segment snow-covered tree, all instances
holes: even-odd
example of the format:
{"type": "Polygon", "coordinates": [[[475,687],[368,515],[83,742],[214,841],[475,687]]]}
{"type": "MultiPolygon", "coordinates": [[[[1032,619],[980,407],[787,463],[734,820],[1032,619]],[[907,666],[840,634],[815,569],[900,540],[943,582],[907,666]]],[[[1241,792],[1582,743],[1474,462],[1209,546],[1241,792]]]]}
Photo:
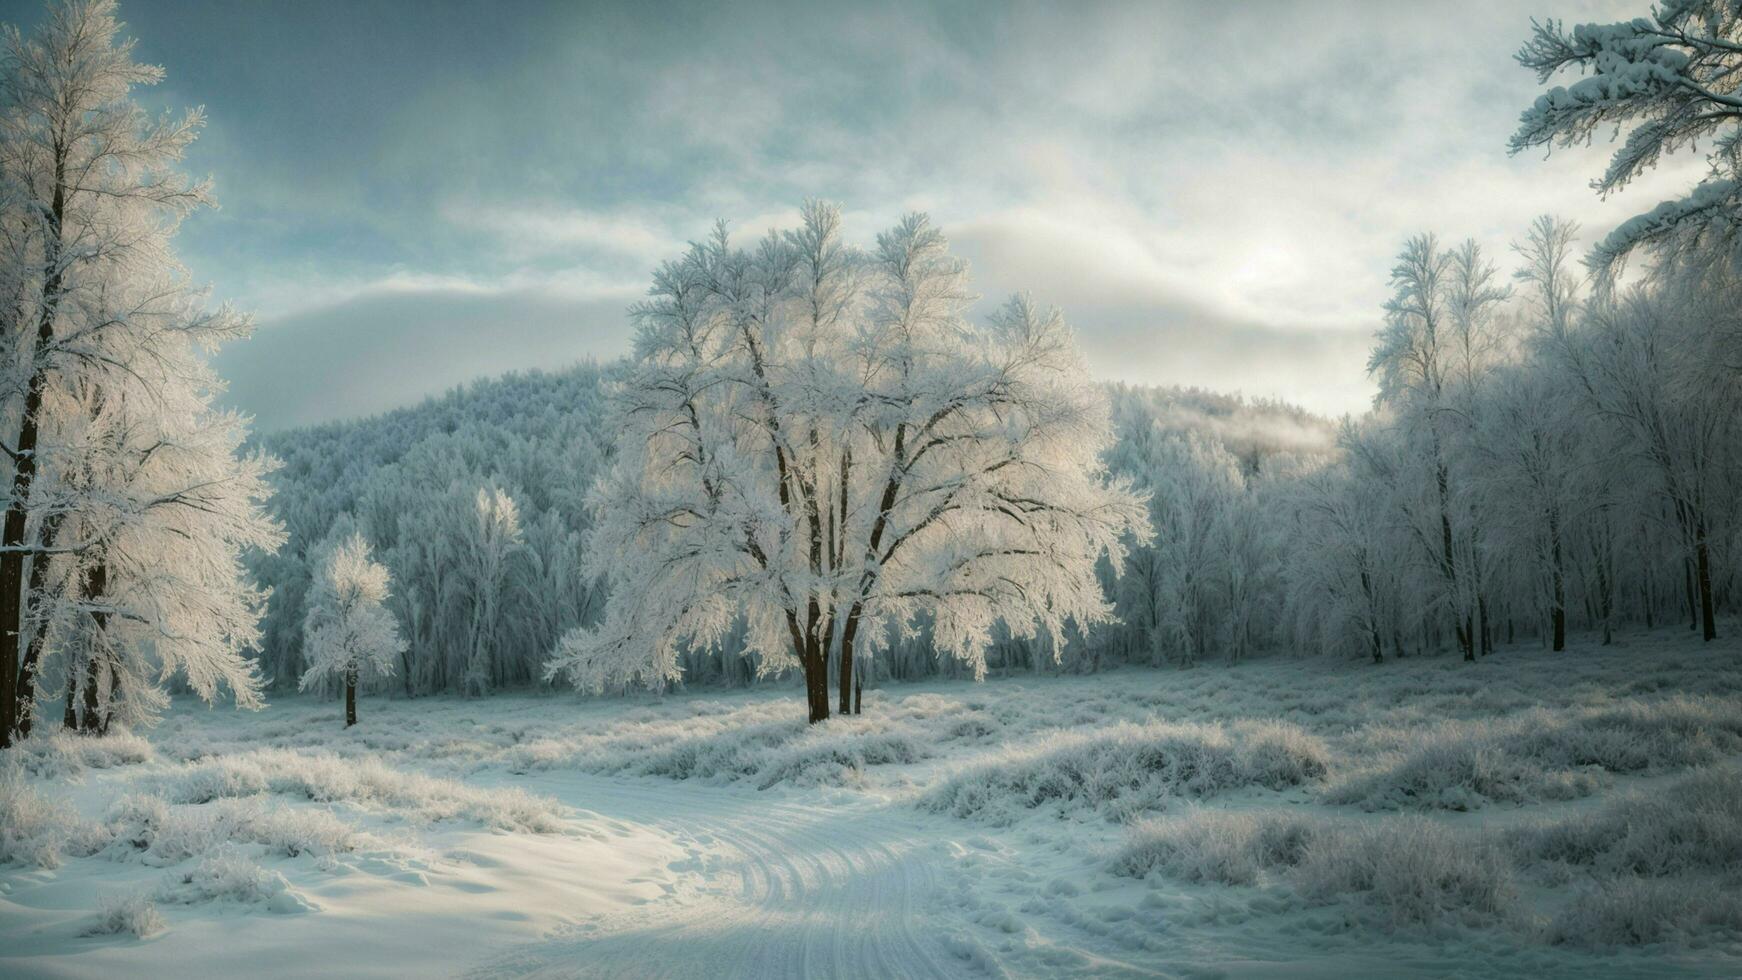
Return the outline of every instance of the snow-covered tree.
{"type": "Polygon", "coordinates": [[[1742,69],[1742,7],[1731,0],[1662,0],[1644,16],[1609,24],[1581,24],[1569,29],[1557,19],[1533,23],[1532,35],[1516,56],[1545,83],[1564,70],[1575,69],[1585,76],[1569,85],[1552,87],[1523,112],[1509,145],[1514,153],[1533,147],[1587,144],[1599,130],[1630,131],[1593,187],[1605,195],[1620,189],[1658,163],[1663,156],[1700,143],[1707,145],[1711,174],[1682,198],[1666,202],[1619,225],[1592,250],[1591,265],[1600,272],[1611,272],[1641,245],[1655,248],[1669,257],[1684,260],[1721,255],[1734,262],[1742,259],[1737,250],[1742,240],[1742,96],[1736,81],[1742,69]]]}
{"type": "Polygon", "coordinates": [[[468,693],[486,694],[491,687],[493,651],[499,641],[503,588],[510,559],[525,546],[518,508],[511,495],[497,487],[478,489],[474,502],[475,536],[464,552],[471,570],[473,591],[472,646],[467,664],[464,687],[468,693]]]}
{"type": "Polygon", "coordinates": [[[213,311],[174,259],[169,243],[181,218],[209,203],[206,185],[183,176],[176,164],[201,127],[199,112],[154,119],[129,97],[132,86],[157,82],[162,70],[134,63],[108,0],[69,0],[53,4],[34,36],[8,31],[0,76],[0,228],[5,236],[3,259],[4,426],[11,488],[0,538],[0,741],[32,715],[48,650],[59,649],[69,692],[84,680],[85,726],[102,728],[113,713],[146,717],[161,703],[160,683],[177,674],[208,699],[227,686],[242,705],[258,705],[259,676],[241,652],[255,642],[263,595],[248,582],[240,565],[244,551],[276,547],[280,532],[261,512],[268,459],[240,456],[243,420],[211,406],[219,386],[204,358],[222,342],[248,333],[249,320],[225,307],[213,311]]]}
{"type": "Polygon", "coordinates": [[[1129,536],[1145,536],[1142,499],[1105,477],[1099,456],[1111,439],[1105,395],[1090,379],[1060,314],[1018,296],[982,326],[965,321],[966,269],[923,215],[908,216],[864,253],[843,241],[838,209],[812,201],[795,231],[771,233],[751,250],[734,248],[724,229],[658,270],[649,301],[636,308],[636,358],[621,394],[616,463],[592,494],[598,525],[588,539],[588,566],[613,582],[602,623],[567,634],[546,669],[590,689],[637,679],[657,685],[677,679],[682,650],[715,645],[740,621],[765,671],[797,665],[805,679],[811,721],[829,717],[828,665],[837,664],[842,711],[850,710],[855,663],[925,623],[938,652],[960,658],[980,675],[996,629],[1062,647],[1067,629],[1108,621],[1113,615],[1095,570],[1103,556],[1119,566],[1129,536]]]}
{"type": "Polygon", "coordinates": [[[389,596],[389,571],[373,559],[369,545],[361,533],[354,533],[332,550],[311,590],[305,622],[305,648],[310,664],[298,683],[302,690],[334,678],[344,684],[346,728],[356,724],[356,691],[360,678],[390,676],[406,645],[399,632],[397,621],[385,604],[389,596]]]}

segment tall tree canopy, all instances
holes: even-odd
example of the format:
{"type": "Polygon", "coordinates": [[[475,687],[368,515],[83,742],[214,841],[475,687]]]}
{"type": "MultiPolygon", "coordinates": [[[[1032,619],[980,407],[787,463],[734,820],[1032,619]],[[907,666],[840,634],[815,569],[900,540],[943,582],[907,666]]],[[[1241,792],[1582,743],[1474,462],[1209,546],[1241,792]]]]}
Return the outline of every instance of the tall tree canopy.
{"type": "Polygon", "coordinates": [[[966,268],[924,216],[910,215],[864,252],[844,242],[838,209],[811,201],[798,228],[741,250],[730,243],[724,227],[657,272],[649,301],[636,308],[636,358],[620,395],[616,462],[591,497],[599,523],[588,539],[588,562],[614,584],[602,623],[566,634],[546,670],[592,688],[638,679],[656,685],[678,679],[681,650],[717,643],[741,619],[765,670],[797,663],[805,678],[812,722],[829,716],[828,663],[838,663],[841,710],[848,710],[854,658],[872,654],[925,617],[937,649],[983,671],[985,651],[1000,631],[1063,645],[1067,628],[1109,621],[1113,613],[1095,569],[1104,557],[1119,566],[1129,538],[1148,538],[1142,498],[1103,472],[1100,456],[1112,438],[1105,393],[1091,381],[1061,314],[1017,296],[982,326],[966,321],[966,268]]]}

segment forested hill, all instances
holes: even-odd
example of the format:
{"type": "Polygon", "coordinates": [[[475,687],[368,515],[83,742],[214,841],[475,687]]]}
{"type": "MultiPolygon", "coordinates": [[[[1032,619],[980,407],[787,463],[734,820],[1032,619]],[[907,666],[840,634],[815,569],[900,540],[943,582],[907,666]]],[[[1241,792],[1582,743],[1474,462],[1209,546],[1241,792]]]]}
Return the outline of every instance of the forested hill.
{"type": "MultiPolygon", "coordinates": [[[[269,508],[286,526],[290,539],[277,554],[251,560],[262,584],[274,589],[265,625],[263,666],[276,687],[293,687],[303,672],[301,629],[311,568],[344,536],[361,529],[392,573],[391,607],[411,643],[390,685],[411,692],[455,691],[510,686],[532,682],[563,631],[594,616],[602,598],[580,572],[580,544],[588,523],[584,497],[610,452],[605,386],[615,366],[585,363],[565,370],[524,372],[472,383],[420,404],[367,418],[263,435],[256,442],[283,461],[269,508]],[[519,543],[498,556],[485,543],[501,540],[505,520],[516,524],[519,543]],[[506,494],[513,513],[481,504],[480,492],[506,494]],[[477,612],[486,595],[498,604],[489,624],[477,612]]],[[[1334,434],[1331,422],[1290,405],[1198,390],[1115,385],[1108,389],[1118,438],[1107,459],[1112,470],[1148,487],[1157,483],[1158,449],[1190,434],[1233,455],[1250,475],[1273,453],[1308,454],[1327,450],[1334,434]]],[[[689,673],[696,679],[748,680],[754,668],[731,652],[698,660],[689,673]]],[[[919,644],[905,669],[894,657],[890,666],[909,672],[930,669],[919,644]]],[[[1107,637],[1108,645],[1129,649],[1132,644],[1107,637]]]]}

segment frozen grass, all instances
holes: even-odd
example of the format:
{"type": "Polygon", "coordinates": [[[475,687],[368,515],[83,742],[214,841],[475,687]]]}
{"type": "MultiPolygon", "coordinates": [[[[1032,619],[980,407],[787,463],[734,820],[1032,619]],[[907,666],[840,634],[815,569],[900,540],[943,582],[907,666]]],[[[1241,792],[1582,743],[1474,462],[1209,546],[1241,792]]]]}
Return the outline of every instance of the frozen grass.
{"type": "Polygon", "coordinates": [[[1136,825],[1110,866],[1115,874],[1141,878],[1154,873],[1199,884],[1285,885],[1318,904],[1356,896],[1396,923],[1432,923],[1449,916],[1483,921],[1510,918],[1517,910],[1515,876],[1531,876],[1554,888],[1577,883],[1573,899],[1548,918],[1542,937],[1551,943],[1593,946],[1649,944],[1716,929],[1742,929],[1742,803],[1742,772],[1713,770],[1688,775],[1657,791],[1627,794],[1590,812],[1491,831],[1451,827],[1421,815],[1390,815],[1364,820],[1280,810],[1229,812],[1206,809],[1136,825]]]}
{"type": "Polygon", "coordinates": [[[1325,775],[1330,754],[1323,741],[1288,723],[1267,721],[1236,723],[1230,726],[1183,723],[1119,724],[1087,732],[1054,732],[1034,748],[1011,750],[994,759],[955,773],[921,798],[921,805],[932,811],[1002,823],[1012,822],[1026,811],[1050,804],[1091,808],[1115,819],[1128,819],[1146,810],[1164,809],[1172,796],[1204,797],[1243,787],[1286,789],[1325,775]]]}
{"type": "Polygon", "coordinates": [[[1733,888],[1711,881],[1689,882],[1631,877],[1606,880],[1580,890],[1572,902],[1549,922],[1543,936],[1550,943],[1592,947],[1654,944],[1714,931],[1742,932],[1742,902],[1733,888]]]}
{"type": "Polygon", "coordinates": [[[58,867],[61,861],[61,851],[68,841],[70,829],[78,824],[80,818],[68,807],[57,804],[46,798],[28,782],[17,764],[9,764],[0,770],[0,863],[49,869],[58,867]]]}
{"type": "Polygon", "coordinates": [[[97,851],[114,860],[136,860],[152,866],[167,866],[208,855],[234,843],[260,845],[267,853],[292,858],[306,855],[321,858],[384,847],[386,843],[326,810],[270,805],[259,799],[225,800],[202,806],[173,805],[158,796],[139,794],[121,797],[111,808],[103,823],[107,839],[97,851]]]}
{"type": "Polygon", "coordinates": [[[214,757],[190,763],[162,777],[163,795],[173,803],[200,804],[216,800],[253,797],[268,794],[289,794],[315,801],[349,803],[406,820],[427,822],[469,820],[500,830],[554,833],[562,829],[563,807],[514,787],[483,789],[455,780],[395,768],[378,758],[341,756],[328,752],[310,752],[288,749],[260,749],[234,756],[214,757]]]}
{"type": "Polygon", "coordinates": [[[976,739],[995,728],[980,709],[968,708],[955,699],[920,693],[886,705],[871,715],[835,718],[816,726],[805,724],[802,706],[775,699],[725,708],[717,702],[695,701],[690,712],[664,718],[640,711],[604,730],[585,728],[520,742],[502,753],[512,772],[569,768],[603,774],[620,774],[715,782],[747,782],[764,789],[780,786],[861,785],[868,768],[917,762],[934,754],[932,746],[956,740],[976,739]]]}
{"type": "Polygon", "coordinates": [[[163,931],[165,927],[164,920],[153,902],[144,893],[106,895],[99,898],[99,908],[96,920],[83,934],[90,936],[127,933],[137,938],[145,938],[163,931]]]}
{"type": "Polygon", "coordinates": [[[311,911],[316,907],[293,890],[282,874],[265,868],[253,860],[233,850],[222,849],[203,858],[194,866],[171,876],[159,891],[159,899],[165,903],[192,904],[219,901],[264,905],[273,912],[288,913],[311,911]]]}
{"type": "Polygon", "coordinates": [[[39,778],[63,782],[77,780],[89,769],[104,770],[147,762],[155,756],[152,746],[145,737],[123,730],[117,730],[100,737],[69,732],[56,726],[50,732],[37,734],[9,750],[27,772],[39,778]]]}
{"type": "Polygon", "coordinates": [[[1689,775],[1656,792],[1628,794],[1593,812],[1557,820],[1541,821],[1511,832],[1511,848],[1525,859],[1550,863],[1609,876],[1667,877],[1691,873],[1722,873],[1742,884],[1742,773],[1732,770],[1716,770],[1689,775]]]}
{"type": "MultiPolygon", "coordinates": [[[[1693,963],[1740,963],[1742,871],[1742,663],[1668,632],[1557,655],[1513,648],[1471,665],[1446,657],[1373,665],[1286,658],[1187,670],[1124,669],[1097,676],[995,678],[983,685],[938,681],[866,692],[866,714],[809,726],[791,688],[596,701],[564,694],[369,700],[360,725],[346,730],[332,702],[289,696],[261,715],[174,709],[146,741],[48,734],[23,745],[11,783],[0,777],[0,859],[16,868],[71,862],[59,875],[155,874],[155,884],[103,921],[124,934],[203,914],[193,904],[258,915],[308,894],[342,909],[349,883],[323,893],[332,875],[384,868],[370,887],[395,888],[425,832],[554,831],[585,817],[514,787],[523,778],[579,807],[609,810],[610,783],[562,777],[563,771],[754,788],[781,798],[779,808],[917,807],[982,823],[931,869],[959,909],[942,928],[968,939],[997,968],[1015,946],[1042,951],[1064,933],[1140,963],[1164,948],[1213,948],[1237,935],[1302,956],[1339,944],[1388,942],[1362,929],[1403,930],[1402,944],[1457,942],[1460,948],[1554,963],[1656,954],[1608,947],[1662,943],[1693,963]]],[[[946,819],[888,811],[896,823],[952,840],[969,830],[946,819]]],[[[725,809],[760,806],[753,794],[720,794],[725,809]]],[[[10,878],[17,892],[34,886],[23,869],[10,878]]],[[[1007,973],[1046,973],[1032,961],[1007,973]]],[[[682,792],[685,807],[709,794],[682,792]]]]}
{"type": "Polygon", "coordinates": [[[1116,874],[1140,878],[1156,872],[1190,882],[1241,885],[1256,885],[1265,873],[1299,866],[1307,844],[1319,830],[1319,823],[1296,814],[1268,810],[1235,812],[1203,811],[1181,818],[1146,821],[1135,826],[1111,867],[1116,874]]]}
{"type": "Polygon", "coordinates": [[[1157,872],[1194,882],[1251,886],[1267,879],[1285,883],[1313,903],[1330,904],[1350,897],[1361,901],[1392,924],[1432,924],[1449,918],[1455,921],[1490,921],[1508,914],[1517,895],[1510,864],[1501,848],[1423,817],[1403,816],[1373,822],[1286,812],[1232,813],[1207,810],[1138,825],[1112,864],[1113,872],[1138,878],[1157,872]]]}
{"type": "Polygon", "coordinates": [[[1508,912],[1516,896],[1510,863],[1500,848],[1424,817],[1406,816],[1386,820],[1345,825],[1311,836],[1291,879],[1307,898],[1326,902],[1353,895],[1375,907],[1395,923],[1429,924],[1450,917],[1460,920],[1490,921],[1508,912]]]}
{"type": "Polygon", "coordinates": [[[1425,728],[1369,732],[1367,743],[1382,751],[1378,765],[1349,773],[1326,789],[1326,801],[1375,809],[1416,808],[1470,810],[1489,802],[1523,803],[1576,798],[1596,793],[1608,775],[1674,770],[1707,764],[1742,751],[1742,700],[1678,695],[1649,701],[1629,700],[1612,706],[1566,710],[1539,708],[1507,718],[1444,722],[1425,728]]]}

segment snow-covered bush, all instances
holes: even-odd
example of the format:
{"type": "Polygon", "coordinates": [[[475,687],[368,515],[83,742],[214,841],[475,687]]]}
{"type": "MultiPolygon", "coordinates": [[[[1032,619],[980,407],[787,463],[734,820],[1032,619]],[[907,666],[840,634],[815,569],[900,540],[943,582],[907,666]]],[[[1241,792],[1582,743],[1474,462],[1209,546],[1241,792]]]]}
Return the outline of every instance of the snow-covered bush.
{"type": "Polygon", "coordinates": [[[102,895],[96,921],[85,930],[85,935],[107,935],[129,933],[139,938],[146,938],[164,930],[164,921],[153,902],[142,893],[102,895]]]}
{"type": "Polygon", "coordinates": [[[277,748],[264,748],[192,762],[159,778],[161,802],[184,804],[234,801],[278,793],[318,802],[352,804],[405,820],[424,821],[474,820],[497,829],[553,833],[562,829],[562,808],[555,802],[514,787],[480,789],[459,781],[403,770],[375,757],[344,757],[330,752],[277,748]]]}
{"type": "Polygon", "coordinates": [[[181,904],[195,904],[214,901],[233,901],[246,904],[265,904],[273,912],[290,913],[314,910],[315,906],[293,890],[283,874],[265,869],[256,862],[231,849],[225,848],[203,858],[193,867],[170,876],[158,893],[160,901],[181,904]]]}
{"type": "Polygon", "coordinates": [[[1710,763],[1742,749],[1742,703],[1729,699],[1680,695],[1649,701],[1632,700],[1605,707],[1577,709],[1539,708],[1499,720],[1487,718],[1378,733],[1386,749],[1375,766],[1349,774],[1326,789],[1327,802],[1360,805],[1369,809],[1414,808],[1465,810],[1490,802],[1531,802],[1588,796],[1605,784],[1604,775],[1678,769],[1710,763]]]}
{"type": "Polygon", "coordinates": [[[326,810],[269,805],[258,799],[221,800],[201,806],[176,806],[155,795],[132,794],[117,800],[104,821],[110,838],[103,852],[115,860],[138,860],[152,866],[169,866],[194,857],[202,857],[232,843],[260,844],[267,852],[289,857],[308,855],[320,858],[378,847],[381,842],[326,810]]]}
{"type": "Polygon", "coordinates": [[[1306,848],[1320,826],[1319,820],[1279,811],[1234,812],[1205,810],[1174,818],[1162,818],[1136,824],[1111,866],[1114,873],[1141,878],[1154,871],[1191,882],[1248,885],[1257,883],[1261,874],[1298,866],[1306,848]]]}
{"type": "Polygon", "coordinates": [[[1516,897],[1510,863],[1501,848],[1423,817],[1405,815],[1377,821],[1339,823],[1321,828],[1308,843],[1290,878],[1305,897],[1323,902],[1356,895],[1396,923],[1432,923],[1444,917],[1471,913],[1488,919],[1507,913],[1516,897]]]}
{"type": "Polygon", "coordinates": [[[265,772],[257,762],[251,759],[233,756],[215,756],[190,764],[171,778],[164,780],[167,799],[172,803],[199,804],[219,799],[252,796],[268,792],[270,788],[265,772]]]}
{"type": "Polygon", "coordinates": [[[1117,724],[1089,732],[1057,731],[1041,739],[1038,747],[1006,750],[1000,756],[952,775],[920,800],[924,808],[960,817],[1009,822],[1023,810],[1055,803],[1096,809],[1113,818],[1128,818],[1148,809],[1164,808],[1169,797],[1210,795],[1241,787],[1256,786],[1279,790],[1324,776],[1331,757],[1322,740],[1284,722],[1240,723],[1229,726],[1182,723],[1117,724]]]}
{"type": "Polygon", "coordinates": [[[25,770],[38,777],[53,781],[73,781],[90,769],[106,769],[149,762],[155,755],[152,746],[143,736],[118,728],[102,736],[74,733],[57,727],[20,742],[10,750],[25,770]]]}
{"type": "Polygon", "coordinates": [[[1703,929],[1742,930],[1742,902],[1733,889],[1714,882],[1622,877],[1581,888],[1574,899],[1548,923],[1543,937],[1551,943],[1586,946],[1642,945],[1666,941],[1679,935],[1703,929]]]}
{"type": "Polygon", "coordinates": [[[1658,877],[1703,872],[1742,872],[1742,774],[1732,770],[1711,770],[1690,775],[1662,790],[1627,795],[1592,812],[1523,827],[1512,833],[1512,848],[1527,859],[1550,861],[1607,874],[1658,877]]]}
{"type": "Polygon", "coordinates": [[[1428,924],[1448,916],[1500,917],[1509,911],[1517,894],[1505,851],[1491,843],[1423,817],[1403,816],[1363,821],[1277,812],[1233,813],[1206,810],[1137,825],[1110,867],[1115,872],[1140,878],[1155,871],[1190,881],[1245,885],[1259,883],[1264,874],[1272,874],[1314,903],[1326,904],[1353,898],[1378,911],[1391,924],[1428,924]]]}
{"type": "Polygon", "coordinates": [[[70,827],[79,820],[70,808],[44,798],[25,778],[16,763],[0,768],[0,865],[13,864],[43,868],[58,868],[70,827]]]}
{"type": "Polygon", "coordinates": [[[910,729],[862,717],[833,719],[812,727],[800,737],[759,759],[758,787],[766,789],[783,782],[798,785],[838,785],[854,780],[869,766],[914,763],[931,754],[922,740],[910,729]]]}

